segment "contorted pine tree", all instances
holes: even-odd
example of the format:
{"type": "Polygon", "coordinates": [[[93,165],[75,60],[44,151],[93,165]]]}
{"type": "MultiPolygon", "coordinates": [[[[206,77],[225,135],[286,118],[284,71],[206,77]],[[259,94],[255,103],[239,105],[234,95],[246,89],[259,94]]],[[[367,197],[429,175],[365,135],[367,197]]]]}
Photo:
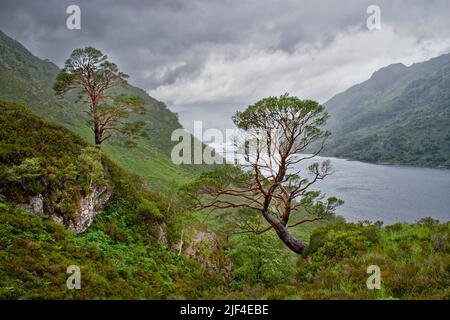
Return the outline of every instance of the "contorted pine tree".
{"type": "Polygon", "coordinates": [[[329,218],[342,201],[334,197],[323,200],[319,191],[308,190],[314,183],[326,177],[329,173],[329,161],[320,164],[316,162],[308,166],[308,175],[300,178],[299,162],[315,157],[323,148],[324,143],[330,133],[319,128],[325,124],[328,115],[323,107],[314,101],[300,99],[286,94],[279,97],[266,98],[248,107],[242,112],[237,112],[233,118],[234,123],[244,134],[246,161],[237,166],[222,166],[211,172],[205,173],[191,183],[183,187],[182,191],[197,209],[208,209],[247,208],[259,212],[268,224],[268,228],[244,230],[248,232],[260,233],[273,229],[284,244],[293,251],[301,255],[307,245],[293,236],[289,229],[306,223],[329,218]],[[310,213],[307,217],[294,221],[290,221],[293,212],[301,208],[310,213]],[[310,151],[315,145],[317,150],[310,151]]]}
{"type": "Polygon", "coordinates": [[[75,49],[70,56],[65,62],[65,65],[58,75],[54,85],[54,89],[58,95],[62,95],[71,90],[78,90],[80,98],[87,98],[89,105],[89,114],[94,135],[95,144],[99,145],[110,137],[113,133],[117,133],[132,137],[138,133],[140,133],[144,123],[138,121],[132,122],[124,120],[131,114],[144,112],[144,100],[140,97],[122,94],[116,95],[110,95],[109,89],[121,85],[123,86],[127,84],[128,75],[119,71],[117,65],[107,60],[107,56],[99,50],[92,47],[75,49]]]}

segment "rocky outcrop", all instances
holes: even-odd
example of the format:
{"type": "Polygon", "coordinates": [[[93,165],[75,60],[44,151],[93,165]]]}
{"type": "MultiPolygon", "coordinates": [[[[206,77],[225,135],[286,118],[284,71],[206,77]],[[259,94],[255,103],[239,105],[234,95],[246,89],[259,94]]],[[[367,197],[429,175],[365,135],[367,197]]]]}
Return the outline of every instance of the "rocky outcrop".
{"type": "Polygon", "coordinates": [[[22,209],[33,214],[40,216],[42,216],[42,215],[44,211],[44,205],[43,198],[42,194],[38,194],[38,195],[31,198],[28,204],[20,204],[16,205],[16,208],[22,209]]]}
{"type": "MultiPolygon", "coordinates": [[[[94,186],[88,194],[80,197],[75,205],[76,210],[74,215],[70,217],[64,214],[59,213],[57,209],[55,209],[60,203],[60,201],[53,199],[45,199],[50,203],[44,204],[44,196],[41,194],[31,197],[28,203],[18,204],[14,207],[21,209],[41,217],[45,212],[49,213],[49,218],[56,223],[67,226],[73,230],[78,234],[82,233],[90,227],[96,214],[102,210],[112,195],[112,185],[101,185],[99,184],[94,186]]],[[[163,230],[161,228],[160,233],[161,241],[166,241],[163,230]]]]}
{"type": "Polygon", "coordinates": [[[98,186],[93,189],[91,193],[86,196],[81,198],[76,212],[75,219],[70,221],[68,225],[72,229],[78,234],[82,233],[88,229],[92,223],[95,216],[99,211],[101,211],[111,196],[112,193],[109,187],[102,186],[98,186]]]}
{"type": "Polygon", "coordinates": [[[188,257],[197,261],[208,268],[213,270],[215,272],[221,273],[226,277],[230,276],[231,268],[231,263],[224,254],[224,241],[215,233],[211,231],[198,231],[189,239],[184,240],[188,245],[183,251],[183,238],[177,247],[178,252],[183,252],[188,257]]]}
{"type": "Polygon", "coordinates": [[[76,207],[76,211],[73,217],[68,217],[68,216],[59,214],[51,208],[49,208],[50,213],[49,218],[56,223],[63,225],[66,225],[78,234],[85,232],[91,225],[95,217],[104,207],[112,195],[112,187],[108,186],[98,185],[88,194],[78,199],[76,207]]]}
{"type": "Polygon", "coordinates": [[[159,230],[158,239],[163,245],[167,246],[168,244],[168,242],[165,230],[164,231],[165,224],[161,224],[163,225],[159,225],[159,230]]]}

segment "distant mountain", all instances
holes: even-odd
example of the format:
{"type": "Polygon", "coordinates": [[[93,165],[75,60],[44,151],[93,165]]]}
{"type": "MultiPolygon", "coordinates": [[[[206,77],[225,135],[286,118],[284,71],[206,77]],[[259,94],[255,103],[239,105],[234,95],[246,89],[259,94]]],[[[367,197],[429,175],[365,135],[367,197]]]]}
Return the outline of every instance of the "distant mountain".
{"type": "MultiPolygon", "coordinates": [[[[23,104],[30,108],[34,113],[62,124],[86,139],[88,142],[92,142],[93,137],[90,129],[86,122],[85,107],[76,103],[75,95],[62,99],[55,97],[52,87],[59,69],[53,62],[37,58],[18,42],[9,37],[0,31],[0,99],[23,104]]],[[[176,114],[172,112],[161,102],[149,96],[144,90],[129,85],[125,88],[119,88],[114,90],[144,97],[146,114],[138,117],[146,123],[145,129],[148,134],[148,138],[139,138],[138,147],[130,150],[125,148],[119,143],[106,143],[103,147],[114,161],[126,169],[141,175],[151,187],[156,188],[169,184],[174,181],[183,181],[194,173],[200,166],[182,167],[174,165],[170,159],[170,153],[175,142],[171,141],[170,136],[173,130],[181,127],[176,114]]]]}
{"type": "Polygon", "coordinates": [[[450,167],[450,54],[446,54],[422,63],[418,63],[408,67],[402,64],[394,64],[376,71],[369,80],[350,88],[344,92],[337,95],[324,104],[331,116],[328,125],[333,134],[323,154],[327,155],[378,163],[403,164],[450,167]]]}

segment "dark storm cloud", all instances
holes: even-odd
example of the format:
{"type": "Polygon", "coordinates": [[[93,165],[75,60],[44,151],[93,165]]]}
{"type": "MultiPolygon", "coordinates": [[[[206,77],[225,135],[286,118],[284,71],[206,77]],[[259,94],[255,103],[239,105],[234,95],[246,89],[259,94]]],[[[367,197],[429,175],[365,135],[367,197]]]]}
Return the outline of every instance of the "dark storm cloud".
{"type": "Polygon", "coordinates": [[[362,79],[384,64],[410,57],[410,62],[433,55],[443,49],[437,45],[448,40],[450,1],[446,0],[381,0],[321,0],[293,0],[273,1],[251,0],[172,0],[132,1],[106,0],[89,1],[61,0],[0,0],[0,29],[19,41],[41,58],[48,58],[61,66],[73,48],[91,45],[101,49],[126,72],[130,74],[132,82],[181,110],[194,105],[209,108],[215,104],[222,106],[242,104],[261,96],[285,90],[319,99],[324,99],[351,84],[362,79]],[[366,30],[366,8],[371,4],[378,4],[382,10],[383,35],[371,34],[366,30]],[[66,25],[66,7],[75,3],[81,7],[81,30],[67,30],[66,25]],[[362,73],[358,78],[356,72],[362,73]]]}
{"type": "Polygon", "coordinates": [[[222,47],[232,55],[235,47],[244,45],[283,50],[291,50],[298,44],[324,40],[334,35],[336,31],[353,24],[363,24],[361,17],[365,7],[361,1],[347,1],[337,6],[334,1],[182,1],[166,0],[154,1],[126,1],[20,0],[1,0],[0,28],[24,43],[39,56],[51,59],[61,65],[68,53],[75,47],[90,44],[101,48],[119,61],[141,86],[149,88],[162,83],[173,82],[178,75],[194,72],[200,68],[211,47],[222,47]],[[65,26],[66,9],[69,4],[78,4],[82,9],[82,31],[67,30],[65,26]],[[149,76],[143,71],[173,63],[182,60],[184,65],[177,68],[168,68],[164,74],[149,76]]]}

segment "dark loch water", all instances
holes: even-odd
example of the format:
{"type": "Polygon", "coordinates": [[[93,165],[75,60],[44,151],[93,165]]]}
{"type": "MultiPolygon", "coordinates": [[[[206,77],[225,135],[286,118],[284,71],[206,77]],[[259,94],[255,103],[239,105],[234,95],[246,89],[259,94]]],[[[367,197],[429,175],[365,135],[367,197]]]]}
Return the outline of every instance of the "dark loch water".
{"type": "Polygon", "coordinates": [[[328,195],[332,195],[344,200],[345,204],[337,209],[337,214],[344,216],[348,221],[372,220],[370,221],[382,220],[388,225],[399,221],[414,222],[423,217],[430,216],[441,221],[450,221],[450,170],[402,166],[380,165],[371,164],[334,158],[317,157],[316,161],[330,160],[332,168],[332,174],[322,181],[317,182],[312,189],[319,189],[328,195]]]}

